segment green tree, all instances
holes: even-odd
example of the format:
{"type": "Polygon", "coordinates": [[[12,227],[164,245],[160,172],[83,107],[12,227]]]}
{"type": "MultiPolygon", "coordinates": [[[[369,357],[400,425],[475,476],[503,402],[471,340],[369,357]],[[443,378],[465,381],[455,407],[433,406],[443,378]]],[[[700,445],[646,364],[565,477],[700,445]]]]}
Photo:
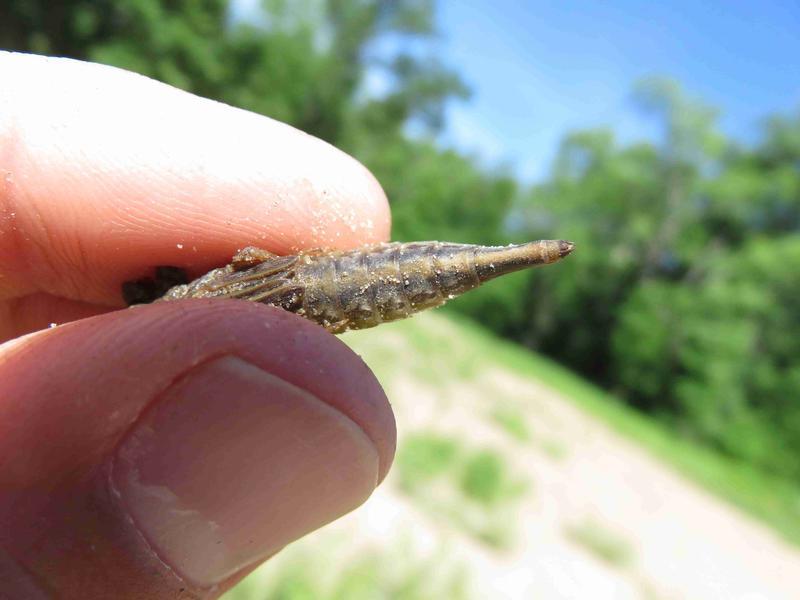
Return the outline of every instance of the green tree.
{"type": "MultiPolygon", "coordinates": [[[[620,148],[610,131],[598,130],[570,134],[561,144],[550,179],[534,189],[516,210],[532,238],[554,234],[576,241],[579,250],[555,273],[545,273],[529,279],[527,326],[516,335],[523,341],[556,357],[607,386],[617,387],[611,339],[618,323],[621,307],[637,288],[650,279],[676,281],[686,276],[708,243],[708,235],[698,223],[703,210],[699,195],[704,173],[718,167],[725,145],[714,128],[715,112],[683,92],[676,84],[662,80],[643,81],[633,96],[637,107],[656,118],[662,131],[658,143],[642,143],[620,148]]],[[[648,409],[661,400],[644,394],[632,396],[648,409]]]]}
{"type": "Polygon", "coordinates": [[[619,382],[633,393],[671,399],[670,413],[681,428],[721,448],[726,452],[782,474],[800,478],[800,371],[800,292],[800,236],[788,236],[778,239],[754,239],[738,251],[716,257],[702,281],[691,283],[648,282],[636,290],[622,310],[620,324],[614,335],[614,351],[623,358],[619,363],[619,382]]]}
{"type": "Polygon", "coordinates": [[[204,96],[213,98],[280,119],[338,145],[348,145],[357,131],[379,123],[381,132],[396,132],[413,119],[435,124],[441,116],[441,104],[452,95],[465,95],[465,87],[456,75],[433,60],[404,51],[380,52],[380,40],[393,36],[418,39],[423,43],[433,35],[433,4],[424,0],[327,0],[323,2],[276,0],[265,0],[262,12],[246,22],[233,22],[229,0],[70,0],[54,3],[41,0],[11,0],[0,22],[0,47],[90,60],[129,69],[204,96]],[[390,88],[384,96],[362,98],[364,80],[369,70],[380,73],[390,82],[390,88]]]}
{"type": "Polygon", "coordinates": [[[797,169],[800,162],[800,110],[795,116],[774,116],[766,122],[764,140],[753,149],[737,149],[731,152],[726,161],[725,169],[704,185],[703,197],[706,204],[702,224],[716,243],[734,247],[741,245],[752,235],[782,235],[796,233],[800,228],[800,174],[797,169]]]}

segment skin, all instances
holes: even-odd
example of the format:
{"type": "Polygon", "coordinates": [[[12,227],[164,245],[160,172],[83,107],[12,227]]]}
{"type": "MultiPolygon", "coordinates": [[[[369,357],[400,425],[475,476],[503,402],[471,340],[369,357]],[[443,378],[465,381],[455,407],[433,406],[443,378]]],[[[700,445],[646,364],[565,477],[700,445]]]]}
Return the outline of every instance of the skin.
{"type": "Polygon", "coordinates": [[[329,145],[281,123],[191,95],[125,71],[74,61],[0,53],[0,341],[0,521],[0,597],[215,598],[286,544],[361,504],[387,473],[395,448],[395,423],[385,395],[362,361],[332,335],[299,317],[262,305],[217,299],[191,300],[122,310],[120,283],[149,274],[154,265],[177,265],[195,276],[228,261],[238,249],[251,244],[282,254],[315,247],[348,248],[387,240],[390,226],[388,203],[378,183],[359,163],[329,145]],[[185,513],[199,516],[177,535],[171,524],[185,513]],[[253,482],[247,494],[235,492],[243,482],[253,482]],[[194,427],[194,414],[210,422],[194,427]],[[156,487],[170,494],[147,496],[156,487]]]}

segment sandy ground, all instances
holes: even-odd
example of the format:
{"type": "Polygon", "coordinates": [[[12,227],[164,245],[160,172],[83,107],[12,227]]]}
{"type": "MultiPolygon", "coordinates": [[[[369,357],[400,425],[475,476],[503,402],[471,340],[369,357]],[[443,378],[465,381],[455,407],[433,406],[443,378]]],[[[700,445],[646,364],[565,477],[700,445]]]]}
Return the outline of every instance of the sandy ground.
{"type": "Polygon", "coordinates": [[[425,560],[460,565],[469,578],[469,591],[477,598],[642,598],[651,599],[684,598],[711,599],[800,598],[800,553],[765,527],[686,480],[548,388],[501,370],[492,370],[471,383],[435,388],[410,378],[395,378],[387,390],[397,413],[400,440],[416,431],[436,431],[470,440],[475,446],[498,449],[518,473],[532,482],[532,489],[507,517],[516,523],[514,544],[503,551],[492,550],[398,493],[393,474],[365,506],[298,544],[309,548],[337,536],[354,546],[382,547],[400,541],[425,560]],[[510,398],[528,416],[533,441],[523,443],[510,437],[486,416],[495,402],[510,398]],[[628,559],[609,564],[567,533],[583,526],[608,532],[629,551],[628,559]]]}

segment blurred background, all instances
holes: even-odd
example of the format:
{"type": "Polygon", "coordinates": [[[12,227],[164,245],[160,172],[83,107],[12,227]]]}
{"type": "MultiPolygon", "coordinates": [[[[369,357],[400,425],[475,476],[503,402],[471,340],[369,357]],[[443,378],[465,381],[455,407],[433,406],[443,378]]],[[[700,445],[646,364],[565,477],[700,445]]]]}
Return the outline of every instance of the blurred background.
{"type": "Polygon", "coordinates": [[[791,598],[800,594],[800,39],[800,5],[790,0],[638,3],[631,0],[542,2],[422,0],[61,0],[4,0],[0,5],[0,48],[79,58],[124,67],[196,93],[285,121],[354,154],[374,172],[392,201],[394,238],[499,244],[542,238],[573,239],[578,251],[557,266],[502,278],[430,315],[344,337],[378,374],[398,414],[399,452],[392,476],[363,508],[292,546],[230,593],[230,599],[625,598],[791,598]]]}

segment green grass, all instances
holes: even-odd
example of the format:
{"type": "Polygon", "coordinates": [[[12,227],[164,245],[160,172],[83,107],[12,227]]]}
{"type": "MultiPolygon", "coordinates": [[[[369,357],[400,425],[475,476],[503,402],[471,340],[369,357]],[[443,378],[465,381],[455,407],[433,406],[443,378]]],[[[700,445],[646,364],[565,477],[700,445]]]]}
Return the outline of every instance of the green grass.
{"type": "Polygon", "coordinates": [[[407,492],[413,492],[417,489],[430,483],[432,479],[445,475],[453,470],[462,451],[461,444],[456,440],[434,434],[420,433],[408,437],[402,444],[398,453],[395,467],[398,472],[398,479],[400,487],[407,492]]]}
{"type": "Polygon", "coordinates": [[[398,488],[413,498],[419,506],[437,517],[442,517],[476,539],[498,549],[506,549],[514,543],[515,504],[530,490],[529,482],[511,473],[505,460],[495,451],[484,448],[473,448],[461,441],[431,432],[420,432],[409,436],[401,443],[395,465],[398,488]]]}
{"type": "Polygon", "coordinates": [[[546,456],[555,461],[560,461],[567,457],[569,453],[566,447],[562,444],[553,440],[543,440],[538,446],[546,456]]]}
{"type": "Polygon", "coordinates": [[[364,551],[345,560],[328,560],[341,548],[318,548],[313,552],[295,552],[276,569],[268,569],[255,573],[225,595],[225,600],[369,600],[377,598],[404,600],[428,600],[432,598],[451,598],[455,600],[469,600],[474,597],[469,591],[469,579],[462,568],[456,568],[443,557],[434,561],[415,558],[412,551],[364,551]]]}
{"type": "Polygon", "coordinates": [[[506,406],[497,406],[492,410],[491,417],[496,424],[511,437],[520,442],[527,442],[531,440],[532,436],[530,429],[523,413],[517,409],[506,406]]]}
{"type": "Polygon", "coordinates": [[[522,481],[515,481],[510,474],[504,460],[495,452],[488,450],[480,450],[468,457],[462,466],[459,481],[460,488],[465,497],[487,507],[493,507],[512,500],[524,493],[526,486],[522,481]]]}
{"type": "Polygon", "coordinates": [[[563,460],[568,454],[567,448],[559,442],[553,439],[535,439],[523,412],[519,409],[502,404],[493,408],[489,416],[492,422],[513,439],[524,444],[534,442],[533,447],[538,448],[548,457],[555,461],[563,460]]]}
{"type": "MultiPolygon", "coordinates": [[[[454,377],[472,378],[479,370],[494,367],[504,368],[546,384],[587,412],[606,423],[611,429],[632,440],[686,477],[767,524],[788,541],[800,546],[800,485],[765,473],[680,437],[668,427],[631,409],[614,397],[552,361],[498,338],[471,321],[452,314],[446,315],[426,315],[388,326],[410,344],[412,357],[403,356],[414,362],[415,371],[427,372],[426,380],[432,385],[445,385],[454,377]]],[[[364,354],[367,361],[381,377],[394,375],[398,366],[396,358],[384,356],[373,362],[367,349],[364,354]]],[[[359,351],[370,332],[361,332],[347,339],[359,351]]]]}
{"type": "Polygon", "coordinates": [[[633,552],[629,543],[621,537],[607,529],[592,521],[587,520],[579,524],[566,528],[565,532],[568,538],[588,551],[597,558],[610,565],[617,567],[627,566],[633,560],[633,552]]]}

